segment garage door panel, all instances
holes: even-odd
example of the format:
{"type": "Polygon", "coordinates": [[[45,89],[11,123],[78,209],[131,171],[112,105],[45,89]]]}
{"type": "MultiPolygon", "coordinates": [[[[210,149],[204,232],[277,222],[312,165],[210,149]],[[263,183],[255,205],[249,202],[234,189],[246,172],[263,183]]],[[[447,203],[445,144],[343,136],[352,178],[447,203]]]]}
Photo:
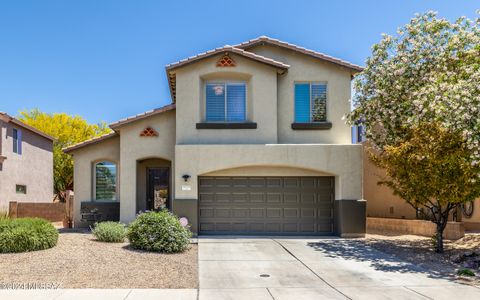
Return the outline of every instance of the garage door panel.
{"type": "Polygon", "coordinates": [[[261,203],[265,202],[265,194],[263,193],[250,193],[250,202],[253,203],[261,203]]]}
{"type": "Polygon", "coordinates": [[[251,208],[250,211],[250,218],[264,218],[265,216],[265,209],[261,208],[251,208]]]}
{"type": "Polygon", "coordinates": [[[213,203],[215,200],[215,194],[213,193],[199,193],[199,202],[203,203],[207,203],[208,202],[213,203]]]}
{"type": "Polygon", "coordinates": [[[236,208],[232,209],[232,217],[235,218],[248,218],[249,216],[249,209],[247,208],[236,208]]]}
{"type": "Polygon", "coordinates": [[[283,211],[284,212],[283,216],[286,218],[298,218],[300,214],[298,208],[284,208],[283,211]]]}
{"type": "Polygon", "coordinates": [[[280,193],[267,193],[266,196],[267,202],[270,203],[281,203],[282,201],[282,194],[280,193]]]}
{"type": "Polygon", "coordinates": [[[283,196],[284,198],[284,203],[287,204],[295,204],[299,203],[300,195],[299,193],[285,192],[283,196]]]}
{"type": "Polygon", "coordinates": [[[280,208],[267,208],[266,210],[266,214],[267,218],[278,218],[282,217],[282,209],[280,208]]]}
{"type": "Polygon", "coordinates": [[[282,187],[283,182],[282,178],[266,178],[266,187],[269,188],[278,188],[282,187]]]}
{"type": "Polygon", "coordinates": [[[316,211],[318,211],[314,208],[301,208],[301,217],[315,217],[317,216],[316,211]]]}
{"type": "Polygon", "coordinates": [[[334,189],[333,182],[333,177],[207,177],[199,177],[199,223],[200,234],[236,234],[307,235],[332,234],[332,213],[334,189]]]}
{"type": "Polygon", "coordinates": [[[291,177],[289,178],[284,178],[284,187],[287,188],[296,188],[300,187],[300,180],[299,178],[291,177]]]}
{"type": "Polygon", "coordinates": [[[199,216],[202,218],[212,218],[216,215],[215,214],[214,208],[200,208],[199,212],[199,216]]]}
{"type": "Polygon", "coordinates": [[[233,202],[238,203],[248,203],[249,201],[249,194],[247,193],[232,193],[232,198],[233,202]]]}
{"type": "Polygon", "coordinates": [[[267,223],[266,225],[265,223],[265,228],[266,232],[275,233],[280,233],[282,227],[280,223],[267,223]]]}
{"type": "Polygon", "coordinates": [[[306,192],[308,193],[302,193],[301,196],[301,203],[304,204],[312,204],[316,203],[316,197],[315,193],[310,193],[306,192]]]}

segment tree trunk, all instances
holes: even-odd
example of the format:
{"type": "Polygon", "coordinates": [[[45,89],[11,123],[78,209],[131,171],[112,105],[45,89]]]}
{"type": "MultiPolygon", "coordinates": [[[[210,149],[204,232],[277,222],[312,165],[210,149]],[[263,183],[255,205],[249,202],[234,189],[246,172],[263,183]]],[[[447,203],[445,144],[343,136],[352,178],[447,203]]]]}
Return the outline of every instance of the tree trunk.
{"type": "Polygon", "coordinates": [[[439,223],[435,224],[437,225],[436,232],[436,239],[435,252],[439,253],[443,253],[444,251],[443,236],[443,232],[445,228],[445,226],[439,222],[439,223]]]}

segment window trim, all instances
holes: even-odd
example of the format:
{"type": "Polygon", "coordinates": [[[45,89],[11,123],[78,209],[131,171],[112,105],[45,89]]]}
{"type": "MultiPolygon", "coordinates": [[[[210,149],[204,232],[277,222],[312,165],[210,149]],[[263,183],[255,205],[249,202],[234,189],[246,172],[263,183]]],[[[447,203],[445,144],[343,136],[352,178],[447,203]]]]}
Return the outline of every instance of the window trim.
{"type": "Polygon", "coordinates": [[[118,164],[116,161],[108,159],[101,159],[93,162],[92,173],[92,197],[91,197],[93,202],[103,202],[112,203],[119,202],[119,181],[118,164]],[[115,198],[114,200],[102,199],[97,199],[96,196],[96,166],[100,163],[104,163],[107,162],[115,165],[116,169],[115,184],[116,184],[115,189],[115,198]]]}
{"type": "Polygon", "coordinates": [[[248,113],[249,109],[248,88],[248,82],[240,80],[223,80],[219,79],[217,80],[208,80],[204,81],[203,86],[203,99],[204,97],[203,106],[203,111],[202,122],[197,124],[209,123],[210,124],[222,123],[235,124],[249,123],[248,113]],[[243,84],[245,87],[245,120],[241,121],[227,121],[227,108],[228,104],[227,99],[227,84],[243,84]],[[224,95],[225,93],[224,102],[224,116],[225,114],[224,120],[218,121],[211,121],[207,119],[207,84],[223,84],[225,88],[224,95]]]}
{"type": "MultiPolygon", "coordinates": [[[[291,123],[294,124],[309,124],[307,123],[313,124],[332,123],[330,122],[329,121],[329,111],[328,107],[329,99],[329,94],[328,81],[294,81],[293,90],[294,91],[293,98],[294,99],[293,104],[294,102],[293,118],[294,122],[291,123]],[[309,116],[310,121],[308,123],[302,122],[298,122],[296,119],[296,111],[295,90],[295,86],[298,84],[309,84],[310,107],[309,116]],[[314,84],[321,85],[325,85],[326,87],[326,107],[325,120],[321,121],[312,121],[312,107],[313,102],[312,93],[312,85],[316,85],[314,84]]],[[[292,126],[292,129],[300,129],[298,128],[293,128],[292,126]]],[[[321,128],[324,129],[330,129],[328,128],[321,128]]],[[[315,128],[311,128],[309,129],[313,129],[315,128]]]]}

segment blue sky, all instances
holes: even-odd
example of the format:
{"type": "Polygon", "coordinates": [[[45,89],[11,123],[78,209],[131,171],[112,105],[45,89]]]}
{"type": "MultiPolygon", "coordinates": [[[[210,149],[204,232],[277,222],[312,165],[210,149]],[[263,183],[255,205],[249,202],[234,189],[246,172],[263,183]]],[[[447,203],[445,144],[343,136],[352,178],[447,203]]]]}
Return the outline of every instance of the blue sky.
{"type": "Polygon", "coordinates": [[[225,44],[234,44],[262,35],[266,35],[312,49],[362,65],[370,53],[371,45],[379,41],[381,33],[394,33],[397,27],[407,22],[417,12],[436,10],[440,15],[452,20],[463,15],[473,18],[480,2],[463,0],[449,1],[341,1],[260,1],[204,1],[90,0],[50,1],[0,0],[0,110],[16,116],[19,110],[36,108],[48,112],[64,112],[83,116],[90,122],[113,121],[167,104],[170,100],[164,65],[225,44]]]}

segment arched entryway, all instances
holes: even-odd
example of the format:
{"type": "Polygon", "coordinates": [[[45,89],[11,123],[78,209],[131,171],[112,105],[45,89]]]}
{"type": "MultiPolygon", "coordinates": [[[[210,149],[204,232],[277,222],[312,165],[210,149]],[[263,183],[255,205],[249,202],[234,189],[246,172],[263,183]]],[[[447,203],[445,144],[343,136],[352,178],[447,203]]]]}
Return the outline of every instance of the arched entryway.
{"type": "Polygon", "coordinates": [[[159,158],[147,158],[137,161],[137,185],[136,210],[137,212],[144,211],[158,210],[166,208],[171,210],[172,194],[172,176],[171,161],[159,158]]]}

